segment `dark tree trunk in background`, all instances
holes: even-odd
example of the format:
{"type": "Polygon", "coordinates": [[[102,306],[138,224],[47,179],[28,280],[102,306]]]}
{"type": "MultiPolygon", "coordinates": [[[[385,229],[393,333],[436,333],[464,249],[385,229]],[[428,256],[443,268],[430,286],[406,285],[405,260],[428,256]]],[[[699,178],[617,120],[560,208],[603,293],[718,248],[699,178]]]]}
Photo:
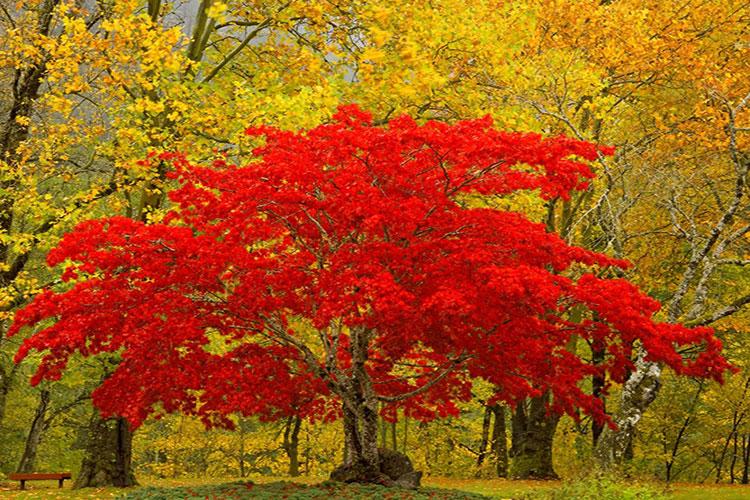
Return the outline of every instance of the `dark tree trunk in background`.
{"type": "Polygon", "coordinates": [[[391,423],[390,428],[391,426],[391,439],[392,443],[391,445],[391,449],[395,451],[397,450],[397,421],[395,418],[391,423]]]}
{"type": "Polygon", "coordinates": [[[44,388],[40,393],[39,398],[39,402],[27,436],[23,453],[17,469],[18,473],[29,473],[34,471],[37,453],[44,434],[48,427],[47,415],[50,399],[50,392],[44,388]]]}
{"type": "Polygon", "coordinates": [[[404,418],[404,434],[402,444],[402,453],[407,454],[408,437],[409,419],[407,415],[405,413],[404,418]]]}
{"type": "Polygon", "coordinates": [[[553,468],[552,457],[552,447],[554,435],[559,419],[558,415],[547,412],[547,406],[550,401],[550,393],[536,398],[529,399],[525,404],[519,404],[513,413],[512,420],[512,439],[510,476],[517,479],[557,479],[558,477],[553,468]]]}
{"type": "Polygon", "coordinates": [[[481,467],[487,454],[487,450],[489,442],[490,424],[491,424],[492,410],[490,406],[484,406],[484,413],[481,438],[476,463],[477,467],[476,476],[479,477],[481,467]]]}
{"type": "Polygon", "coordinates": [[[311,455],[310,434],[310,430],[307,426],[305,436],[305,447],[303,455],[305,459],[304,462],[304,474],[309,477],[311,462],[311,455]]]}
{"type": "Polygon", "coordinates": [[[0,430],[2,430],[5,415],[7,406],[7,397],[12,385],[13,380],[17,371],[18,365],[12,363],[12,367],[8,370],[0,363],[0,430]]]}
{"type": "Polygon", "coordinates": [[[508,457],[505,415],[505,407],[498,403],[490,407],[494,416],[494,422],[491,440],[491,444],[492,454],[495,460],[497,477],[505,478],[508,477],[508,457]]]}
{"type": "Polygon", "coordinates": [[[102,419],[97,409],[94,409],[87,431],[87,440],[84,457],[79,475],[75,478],[74,488],[114,486],[119,487],[129,487],[137,484],[131,467],[132,449],[132,432],[127,421],[122,418],[102,419]]]}
{"type": "Polygon", "coordinates": [[[387,434],[388,424],[386,420],[381,417],[381,434],[380,447],[382,448],[386,448],[387,446],[387,434]]]}
{"type": "Polygon", "coordinates": [[[749,484],[750,460],[750,435],[744,434],[742,438],[742,449],[743,469],[741,481],[742,484],[749,484]]]}
{"type": "MultiPolygon", "coordinates": [[[[603,397],[603,392],[606,382],[605,376],[599,375],[594,375],[592,378],[592,395],[602,401],[602,407],[606,412],[606,404],[603,397]]],[[[591,346],[592,356],[592,361],[594,365],[599,365],[603,363],[605,359],[605,347],[600,343],[596,343],[591,346]]],[[[593,444],[595,448],[604,427],[604,423],[593,419],[591,425],[593,444]]]]}
{"type": "Polygon", "coordinates": [[[734,484],[736,479],[735,473],[735,469],[737,460],[738,444],[738,434],[735,432],[733,439],[733,450],[732,457],[730,465],[730,484],[734,484]]]}
{"type": "Polygon", "coordinates": [[[14,364],[8,371],[0,362],[0,468],[4,469],[7,467],[6,460],[10,455],[10,451],[7,447],[10,440],[5,438],[5,431],[3,425],[5,418],[5,410],[8,399],[8,393],[19,365],[14,364]]]}
{"type": "Polygon", "coordinates": [[[283,446],[289,460],[289,465],[288,472],[289,476],[294,477],[299,476],[299,435],[301,424],[301,418],[298,416],[290,416],[287,420],[285,428],[283,446]]]}

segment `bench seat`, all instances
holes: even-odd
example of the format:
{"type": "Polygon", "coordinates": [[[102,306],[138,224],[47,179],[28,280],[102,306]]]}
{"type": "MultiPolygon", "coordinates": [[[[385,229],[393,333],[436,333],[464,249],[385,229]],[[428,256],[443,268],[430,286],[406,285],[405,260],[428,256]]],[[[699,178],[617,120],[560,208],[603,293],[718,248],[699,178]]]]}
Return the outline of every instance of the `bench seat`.
{"type": "Polygon", "coordinates": [[[9,474],[8,479],[16,481],[20,481],[20,489],[25,491],[25,485],[26,481],[43,480],[57,480],[59,489],[63,487],[64,479],[72,479],[72,474],[68,472],[62,473],[15,473],[9,474]]]}

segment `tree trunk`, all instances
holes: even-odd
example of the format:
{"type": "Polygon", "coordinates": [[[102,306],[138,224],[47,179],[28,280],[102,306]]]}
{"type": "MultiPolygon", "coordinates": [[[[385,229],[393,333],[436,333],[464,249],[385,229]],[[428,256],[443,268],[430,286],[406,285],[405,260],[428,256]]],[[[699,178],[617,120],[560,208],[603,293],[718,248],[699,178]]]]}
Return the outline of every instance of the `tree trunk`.
{"type": "Polygon", "coordinates": [[[291,477],[295,477],[299,476],[299,433],[301,425],[301,418],[298,416],[292,416],[288,418],[285,428],[283,447],[289,460],[288,475],[291,477]]]}
{"type": "Polygon", "coordinates": [[[497,477],[505,478],[508,477],[508,454],[506,436],[505,411],[505,407],[498,403],[491,407],[494,417],[494,422],[491,440],[491,449],[495,460],[497,477]]]}
{"type": "Polygon", "coordinates": [[[352,369],[352,375],[350,387],[351,397],[348,402],[349,406],[353,408],[356,419],[356,428],[359,439],[358,449],[359,453],[358,459],[365,467],[368,473],[379,474],[379,457],[377,445],[378,441],[378,414],[379,404],[373,388],[371,379],[366,369],[371,331],[364,328],[357,328],[352,331],[351,339],[352,369]]]}
{"type": "Polygon", "coordinates": [[[342,399],[343,407],[344,442],[345,448],[343,465],[332,472],[331,479],[348,482],[371,482],[392,485],[394,481],[381,471],[380,452],[378,448],[378,410],[380,405],[372,384],[372,380],[366,369],[366,364],[368,357],[368,346],[373,332],[365,328],[353,328],[351,332],[350,342],[351,366],[351,376],[345,379],[339,395],[342,399]]]}
{"type": "Polygon", "coordinates": [[[407,415],[405,413],[404,418],[404,432],[402,444],[402,453],[406,454],[407,452],[408,436],[408,425],[409,419],[407,415]]]}
{"type": "Polygon", "coordinates": [[[391,449],[395,451],[397,450],[397,421],[395,418],[391,423],[390,428],[391,426],[391,449]]]}
{"type": "Polygon", "coordinates": [[[489,438],[490,426],[492,414],[492,410],[490,406],[485,406],[483,421],[481,438],[476,463],[477,467],[476,476],[479,477],[480,473],[480,469],[487,453],[487,449],[489,442],[489,438]]]}
{"type": "Polygon", "coordinates": [[[30,473],[34,471],[36,458],[39,445],[47,428],[46,416],[50,400],[50,392],[46,389],[42,389],[39,397],[39,401],[25,444],[24,451],[17,469],[18,473],[30,473]]]}
{"type": "Polygon", "coordinates": [[[750,463],[750,435],[746,434],[742,436],[742,449],[743,469],[741,483],[746,485],[749,481],[750,463]]]}
{"type": "Polygon", "coordinates": [[[735,472],[735,468],[737,460],[738,444],[738,434],[735,432],[733,439],[733,450],[732,457],[730,465],[730,484],[734,484],[736,479],[735,472]]]}
{"type": "Polygon", "coordinates": [[[387,444],[387,436],[388,424],[386,420],[381,417],[381,436],[380,447],[382,448],[386,448],[387,444]]]}
{"type": "Polygon", "coordinates": [[[364,403],[361,412],[360,420],[361,434],[361,458],[370,470],[375,471],[379,471],[380,460],[377,446],[378,432],[378,427],[377,423],[378,415],[377,409],[378,407],[377,402],[373,399],[372,401],[364,403]]]}
{"type": "Polygon", "coordinates": [[[734,434],[735,430],[733,427],[733,429],[724,441],[724,444],[716,466],[716,474],[715,483],[717,484],[721,481],[724,463],[729,445],[731,443],[731,439],[734,434]]]}
{"type": "MultiPolygon", "coordinates": [[[[602,401],[602,407],[606,412],[606,404],[603,396],[603,392],[606,382],[604,375],[594,375],[592,378],[592,395],[602,401]]],[[[593,365],[601,365],[605,359],[605,349],[603,344],[599,343],[595,343],[591,348],[593,365]]],[[[593,446],[596,447],[598,439],[602,432],[604,427],[604,423],[596,420],[597,419],[592,419],[591,427],[592,433],[593,446]]]]}
{"type": "Polygon", "coordinates": [[[245,457],[245,428],[244,423],[240,417],[239,426],[239,435],[240,439],[239,446],[239,454],[238,461],[240,477],[243,478],[246,476],[245,457]]]}
{"type": "Polygon", "coordinates": [[[2,428],[2,424],[4,419],[6,406],[7,402],[7,397],[10,387],[10,378],[4,367],[0,361],[0,429],[2,428]]]}
{"type": "Polygon", "coordinates": [[[114,486],[119,487],[129,487],[137,484],[131,467],[132,449],[132,433],[126,420],[122,418],[104,419],[100,416],[98,410],[94,409],[87,432],[87,441],[84,456],[79,474],[74,483],[74,488],[114,486]]]}
{"type": "Polygon", "coordinates": [[[13,364],[13,366],[7,372],[4,367],[0,364],[0,429],[2,429],[7,405],[7,397],[11,387],[18,365],[13,364]]]}
{"type": "Polygon", "coordinates": [[[560,417],[546,410],[551,397],[548,393],[537,398],[532,398],[525,404],[519,404],[513,413],[512,422],[512,439],[510,476],[517,479],[557,479],[558,477],[554,470],[552,462],[552,447],[555,431],[560,417]]]}
{"type": "Polygon", "coordinates": [[[377,475],[379,471],[378,438],[378,410],[379,404],[373,391],[370,378],[366,371],[368,332],[363,329],[354,329],[351,336],[352,374],[348,381],[346,393],[341,395],[343,400],[343,421],[345,438],[344,445],[344,466],[357,466],[363,469],[367,475],[377,475]]]}
{"type": "Polygon", "coordinates": [[[597,441],[594,454],[600,466],[606,469],[622,464],[626,458],[634,435],[636,426],[641,419],[645,411],[657,396],[660,385],[661,368],[659,364],[651,362],[645,360],[646,352],[640,351],[636,359],[635,369],[623,386],[620,408],[612,418],[618,429],[614,431],[608,427],[604,427],[597,441]]]}
{"type": "Polygon", "coordinates": [[[367,475],[376,479],[379,475],[378,432],[378,425],[377,412],[367,410],[363,408],[358,411],[359,415],[347,409],[344,410],[345,452],[344,466],[360,466],[367,475]]]}
{"type": "Polygon", "coordinates": [[[305,435],[305,447],[303,455],[305,459],[304,464],[304,474],[309,477],[311,462],[311,454],[310,435],[309,425],[308,427],[307,425],[305,435]]]}
{"type": "Polygon", "coordinates": [[[344,403],[343,408],[343,423],[345,440],[344,441],[344,458],[343,463],[348,466],[352,465],[360,453],[359,448],[359,439],[356,415],[344,403]]]}

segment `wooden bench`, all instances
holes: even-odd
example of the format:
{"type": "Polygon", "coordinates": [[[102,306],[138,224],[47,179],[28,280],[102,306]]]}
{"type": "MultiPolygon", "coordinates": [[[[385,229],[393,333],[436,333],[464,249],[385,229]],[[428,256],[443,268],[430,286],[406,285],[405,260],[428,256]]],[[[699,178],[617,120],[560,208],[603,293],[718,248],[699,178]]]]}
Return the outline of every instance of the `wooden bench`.
{"type": "Polygon", "coordinates": [[[7,477],[11,480],[20,481],[20,489],[25,491],[25,485],[26,481],[43,480],[58,480],[59,488],[62,488],[65,479],[71,479],[72,477],[71,473],[66,472],[64,473],[12,473],[7,477]]]}

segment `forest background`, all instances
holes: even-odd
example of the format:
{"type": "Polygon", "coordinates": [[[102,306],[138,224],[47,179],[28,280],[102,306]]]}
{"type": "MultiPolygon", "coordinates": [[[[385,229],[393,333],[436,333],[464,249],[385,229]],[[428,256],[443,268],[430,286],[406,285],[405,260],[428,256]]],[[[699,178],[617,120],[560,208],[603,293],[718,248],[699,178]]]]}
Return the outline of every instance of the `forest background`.
{"type": "MultiPolygon", "coordinates": [[[[499,128],[559,134],[618,147],[615,156],[595,162],[597,180],[570,200],[541,201],[531,195],[499,200],[497,206],[522,211],[572,243],[633,262],[626,276],[666,305],[660,319],[715,327],[738,371],[723,385],[658,373],[645,381],[660,390],[627,442],[626,461],[631,474],[670,481],[747,483],[750,464],[750,361],[746,305],[750,302],[750,208],[746,183],[750,154],[750,2],[727,0],[338,1],[136,1],[0,0],[0,327],[0,475],[19,470],[72,470],[82,486],[124,475],[244,477],[251,474],[323,476],[341,461],[342,437],[339,426],[290,418],[274,423],[238,417],[236,431],[204,430],[198,421],[178,415],[149,421],[133,435],[120,420],[103,421],[90,404],[90,391],[112,370],[108,359],[78,359],[61,381],[30,388],[28,380],[40,358],[29,357],[19,366],[11,361],[22,339],[4,337],[16,310],[42,289],[61,279],[44,265],[44,256],[77,221],[116,213],[145,221],[157,221],[166,212],[164,164],[143,161],[151,151],[180,150],[199,163],[223,154],[240,163],[249,156],[245,127],[263,123],[293,130],[326,122],[341,103],[356,102],[382,123],[399,114],[451,122],[491,114],[499,128]],[[132,457],[133,472],[104,465],[104,459],[132,457]]],[[[418,469],[435,476],[544,478],[573,476],[591,466],[602,430],[600,424],[547,415],[544,396],[515,408],[486,404],[490,387],[462,407],[462,416],[425,423],[403,413],[381,423],[381,445],[408,453],[418,469]]],[[[615,387],[605,404],[615,417],[626,403],[615,387]]],[[[592,379],[586,389],[596,395],[607,381],[592,379]]],[[[576,347],[592,359],[601,354],[594,345],[576,347]]]]}

